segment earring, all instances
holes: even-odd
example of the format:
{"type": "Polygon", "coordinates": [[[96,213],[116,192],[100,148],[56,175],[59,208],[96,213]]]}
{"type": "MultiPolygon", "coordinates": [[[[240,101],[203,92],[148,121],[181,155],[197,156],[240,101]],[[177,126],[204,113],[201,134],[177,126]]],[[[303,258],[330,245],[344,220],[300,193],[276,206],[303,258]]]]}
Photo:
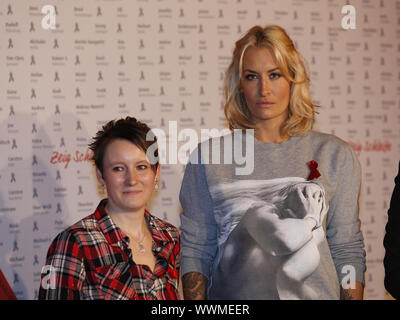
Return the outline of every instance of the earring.
{"type": "Polygon", "coordinates": [[[159,187],[157,178],[155,178],[154,183],[155,183],[154,186],[154,190],[158,191],[159,187]]]}
{"type": "Polygon", "coordinates": [[[101,187],[101,191],[102,195],[105,195],[106,191],[105,189],[106,189],[104,184],[102,184],[101,187]]]}

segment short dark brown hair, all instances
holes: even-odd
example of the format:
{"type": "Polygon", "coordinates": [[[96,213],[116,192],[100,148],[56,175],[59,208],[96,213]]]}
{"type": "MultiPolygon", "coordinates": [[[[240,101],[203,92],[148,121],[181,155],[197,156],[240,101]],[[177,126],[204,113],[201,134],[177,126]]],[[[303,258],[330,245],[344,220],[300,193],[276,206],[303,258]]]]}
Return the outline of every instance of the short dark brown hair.
{"type": "Polygon", "coordinates": [[[156,171],[159,163],[158,160],[158,151],[157,138],[146,124],[137,120],[136,118],[127,116],[125,119],[122,118],[118,120],[112,120],[103,126],[101,130],[98,131],[89,146],[90,150],[92,150],[93,154],[92,160],[94,160],[95,165],[103,174],[103,160],[105,151],[108,145],[113,141],[117,139],[123,139],[131,142],[146,153],[151,145],[155,144],[154,152],[152,156],[157,160],[151,164],[153,171],[156,171]]]}

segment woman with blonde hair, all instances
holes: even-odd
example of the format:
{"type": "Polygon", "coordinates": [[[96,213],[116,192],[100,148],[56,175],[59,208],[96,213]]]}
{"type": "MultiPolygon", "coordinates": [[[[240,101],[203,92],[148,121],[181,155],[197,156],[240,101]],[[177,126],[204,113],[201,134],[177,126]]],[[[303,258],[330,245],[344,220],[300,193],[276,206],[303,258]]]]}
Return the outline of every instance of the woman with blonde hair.
{"type": "Polygon", "coordinates": [[[236,42],[232,60],[226,74],[225,87],[225,114],[230,130],[242,131],[246,139],[237,138],[233,133],[213,140],[239,139],[242,143],[238,152],[254,146],[254,170],[247,176],[237,175],[233,168],[241,163],[219,165],[211,164],[205,155],[210,154],[206,148],[209,144],[202,143],[196,151],[200,163],[188,163],[182,184],[180,198],[183,210],[181,217],[182,239],[182,268],[184,297],[190,299],[362,299],[363,293],[365,265],[365,253],[358,212],[358,199],[360,188],[360,165],[354,152],[348,144],[335,136],[313,131],[316,109],[310,98],[308,75],[301,57],[290,38],[282,27],[272,25],[264,27],[255,26],[236,42]],[[271,182],[279,180],[292,181],[314,181],[318,187],[298,187],[276,208],[269,197],[271,182]],[[248,195],[248,186],[254,186],[254,180],[259,184],[258,201],[254,202],[248,195]],[[326,214],[320,215],[322,205],[326,214]],[[248,144],[248,135],[254,139],[248,144]]]}
{"type": "MultiPolygon", "coordinates": [[[[225,115],[230,129],[246,129],[255,128],[255,124],[251,112],[246,105],[246,101],[243,95],[243,88],[240,84],[244,79],[243,61],[247,48],[265,48],[271,53],[280,72],[290,86],[288,110],[288,116],[285,122],[280,126],[280,133],[283,139],[296,134],[302,135],[312,128],[315,120],[314,116],[316,107],[311,101],[309,90],[309,79],[304,64],[300,55],[293,43],[284,30],[278,26],[270,26],[263,28],[259,26],[255,26],[242,38],[237,41],[232,61],[227,71],[226,75],[224,91],[225,97],[225,115]]],[[[271,76],[277,76],[277,74],[271,73],[271,76]]]]}

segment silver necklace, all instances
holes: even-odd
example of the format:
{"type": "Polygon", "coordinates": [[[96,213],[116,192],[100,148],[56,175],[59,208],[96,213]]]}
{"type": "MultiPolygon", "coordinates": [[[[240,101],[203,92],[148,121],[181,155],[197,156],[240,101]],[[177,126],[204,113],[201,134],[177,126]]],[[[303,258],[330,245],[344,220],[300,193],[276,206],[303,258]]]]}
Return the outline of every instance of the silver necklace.
{"type": "Polygon", "coordinates": [[[143,239],[137,240],[135,240],[132,236],[132,240],[133,240],[138,244],[139,248],[139,252],[142,253],[146,252],[146,250],[143,244],[144,241],[146,236],[144,232],[142,238],[143,239]]]}

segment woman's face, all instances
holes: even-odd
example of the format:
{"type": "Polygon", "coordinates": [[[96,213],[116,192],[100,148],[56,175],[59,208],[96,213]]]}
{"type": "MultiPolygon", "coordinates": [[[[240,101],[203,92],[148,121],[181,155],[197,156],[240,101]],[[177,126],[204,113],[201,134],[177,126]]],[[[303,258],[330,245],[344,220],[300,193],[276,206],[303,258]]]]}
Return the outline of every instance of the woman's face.
{"type": "Polygon", "coordinates": [[[279,126],[286,121],[288,114],[288,109],[290,98],[290,84],[288,80],[284,78],[279,68],[276,63],[271,50],[266,48],[249,47],[244,54],[242,68],[242,78],[240,83],[240,87],[244,96],[248,109],[255,124],[258,124],[267,122],[272,124],[274,123],[279,126]]]}
{"type": "Polygon", "coordinates": [[[103,175],[97,168],[97,175],[100,182],[106,185],[108,196],[108,202],[107,207],[110,212],[135,212],[143,210],[151,196],[153,191],[155,178],[159,176],[159,165],[156,172],[153,171],[147,158],[145,152],[129,141],[122,139],[115,139],[106,148],[103,160],[103,175]]]}

